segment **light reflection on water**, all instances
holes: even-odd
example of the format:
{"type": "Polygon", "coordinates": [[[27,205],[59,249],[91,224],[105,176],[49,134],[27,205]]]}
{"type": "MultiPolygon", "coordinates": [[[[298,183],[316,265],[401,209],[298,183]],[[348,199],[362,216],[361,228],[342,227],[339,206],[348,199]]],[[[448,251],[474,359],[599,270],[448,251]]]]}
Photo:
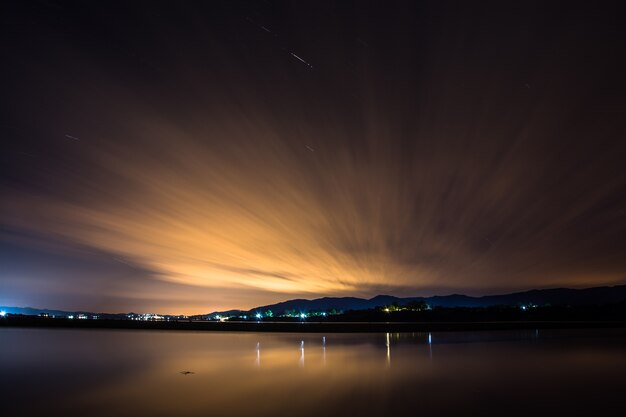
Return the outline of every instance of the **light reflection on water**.
{"type": "Polygon", "coordinates": [[[15,415],[164,416],[314,416],[333,415],[378,416],[395,414],[466,415],[479,413],[490,415],[520,415],[553,413],[575,415],[619,415],[626,371],[626,332],[622,330],[589,330],[429,333],[328,334],[237,333],[26,329],[0,328],[0,395],[2,407],[15,415]]]}

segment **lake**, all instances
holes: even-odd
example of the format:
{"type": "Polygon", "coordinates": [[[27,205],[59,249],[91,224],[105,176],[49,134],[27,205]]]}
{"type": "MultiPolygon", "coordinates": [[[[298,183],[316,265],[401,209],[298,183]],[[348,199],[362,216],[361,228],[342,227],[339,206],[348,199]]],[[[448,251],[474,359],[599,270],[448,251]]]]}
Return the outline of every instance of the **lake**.
{"type": "Polygon", "coordinates": [[[621,415],[626,395],[626,329],[552,330],[361,334],[261,333],[1,328],[0,336],[0,415],[5,416],[292,416],[483,415],[621,415]]]}

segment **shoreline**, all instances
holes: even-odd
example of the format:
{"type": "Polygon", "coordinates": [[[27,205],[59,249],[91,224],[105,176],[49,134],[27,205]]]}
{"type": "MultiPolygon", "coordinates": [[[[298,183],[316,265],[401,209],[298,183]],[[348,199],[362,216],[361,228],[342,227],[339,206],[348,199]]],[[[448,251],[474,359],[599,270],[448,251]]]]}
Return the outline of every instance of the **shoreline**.
{"type": "Polygon", "coordinates": [[[456,331],[546,329],[612,328],[626,328],[626,321],[493,321],[471,322],[296,322],[225,322],[203,321],[143,321],[121,320],[80,320],[56,319],[33,317],[8,317],[0,320],[0,328],[14,328],[18,327],[35,328],[108,329],[185,331],[238,332],[278,332],[301,333],[356,333],[407,332],[456,331]]]}

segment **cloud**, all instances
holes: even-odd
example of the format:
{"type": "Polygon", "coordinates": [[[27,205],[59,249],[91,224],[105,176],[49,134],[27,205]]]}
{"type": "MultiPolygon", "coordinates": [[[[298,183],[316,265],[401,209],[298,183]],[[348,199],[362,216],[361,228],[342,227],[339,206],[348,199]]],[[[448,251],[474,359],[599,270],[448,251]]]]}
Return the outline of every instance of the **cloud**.
{"type": "MultiPolygon", "coordinates": [[[[138,40],[152,45],[142,62],[85,48],[79,39],[45,36],[47,54],[35,53],[19,69],[22,100],[16,100],[11,111],[12,125],[3,125],[12,157],[3,164],[1,219],[4,228],[32,236],[26,244],[13,235],[5,238],[9,245],[30,247],[47,240],[72,248],[87,248],[112,260],[101,268],[78,267],[108,305],[128,305],[134,302],[155,310],[161,306],[190,312],[252,306],[288,298],[339,295],[371,296],[380,291],[406,296],[460,289],[477,294],[534,287],[599,285],[625,282],[626,182],[623,118],[615,117],[611,99],[584,73],[569,75],[578,84],[576,96],[560,73],[586,58],[575,51],[558,59],[534,59],[540,70],[527,88],[528,73],[517,65],[521,49],[490,44],[501,55],[495,67],[483,59],[491,39],[481,31],[461,49],[455,40],[463,31],[431,41],[439,52],[436,56],[394,32],[381,34],[389,47],[379,51],[373,41],[362,61],[333,57],[332,39],[345,36],[338,30],[301,53],[320,63],[313,72],[288,65],[268,47],[250,48],[257,40],[251,31],[238,47],[222,31],[210,42],[180,32],[171,40],[148,36],[138,40]],[[172,43],[203,53],[179,55],[172,43]],[[423,57],[394,53],[414,49],[423,57]],[[41,102],[33,112],[27,103],[41,102]],[[55,80],[40,76],[43,69],[55,80]]],[[[77,284],[57,267],[36,272],[61,292],[77,284]]],[[[516,34],[505,32],[502,37],[516,46],[516,34]]],[[[4,273],[2,281],[18,282],[4,273]]]]}

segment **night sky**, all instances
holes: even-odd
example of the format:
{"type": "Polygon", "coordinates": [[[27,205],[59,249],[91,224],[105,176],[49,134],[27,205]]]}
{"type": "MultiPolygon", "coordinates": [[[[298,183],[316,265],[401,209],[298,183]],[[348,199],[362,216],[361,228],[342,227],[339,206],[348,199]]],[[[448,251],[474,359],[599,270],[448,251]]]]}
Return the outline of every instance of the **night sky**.
{"type": "Polygon", "coordinates": [[[247,308],[297,297],[398,295],[403,296],[461,293],[479,295],[549,287],[585,287],[626,283],[626,31],[618,2],[391,2],[251,2],[3,1],[0,7],[1,110],[0,305],[100,311],[150,311],[192,314],[230,308],[247,308]]]}

